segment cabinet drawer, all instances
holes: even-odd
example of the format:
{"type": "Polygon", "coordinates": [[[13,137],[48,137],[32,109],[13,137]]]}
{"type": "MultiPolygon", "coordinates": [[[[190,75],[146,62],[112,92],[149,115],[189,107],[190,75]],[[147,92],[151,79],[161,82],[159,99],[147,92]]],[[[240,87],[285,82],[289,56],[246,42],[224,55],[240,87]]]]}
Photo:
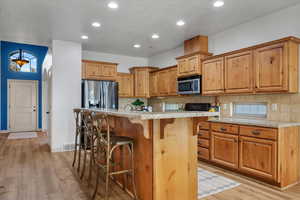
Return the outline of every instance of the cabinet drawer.
{"type": "Polygon", "coordinates": [[[206,148],[209,148],[209,140],[207,139],[198,138],[198,146],[206,148]]]}
{"type": "Polygon", "coordinates": [[[230,124],[220,123],[212,123],[212,129],[213,131],[225,133],[238,134],[239,130],[239,126],[237,125],[230,124]]]}
{"type": "Polygon", "coordinates": [[[199,147],[198,148],[198,158],[209,160],[209,150],[205,148],[199,147]]]}
{"type": "Polygon", "coordinates": [[[210,126],[210,122],[208,122],[202,121],[204,122],[199,122],[198,127],[199,125],[199,129],[208,130],[209,130],[210,126]]]}
{"type": "Polygon", "coordinates": [[[240,126],[240,135],[245,136],[253,137],[258,138],[274,140],[277,140],[277,129],[267,128],[258,127],[244,126],[240,126]]]}
{"type": "Polygon", "coordinates": [[[210,135],[208,130],[199,130],[198,135],[199,138],[203,138],[208,139],[210,138],[210,135]]]}

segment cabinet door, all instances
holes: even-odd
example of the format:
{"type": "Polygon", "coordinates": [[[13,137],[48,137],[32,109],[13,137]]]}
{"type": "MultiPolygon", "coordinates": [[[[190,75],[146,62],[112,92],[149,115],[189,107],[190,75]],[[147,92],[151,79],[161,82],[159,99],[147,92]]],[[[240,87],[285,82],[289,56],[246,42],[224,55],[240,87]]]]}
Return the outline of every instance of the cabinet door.
{"type": "Polygon", "coordinates": [[[203,91],[202,93],[207,95],[214,94],[219,94],[224,92],[224,62],[223,58],[218,58],[214,59],[208,60],[202,63],[202,78],[203,91]]]}
{"type": "Polygon", "coordinates": [[[232,168],[238,168],[238,136],[222,133],[212,132],[211,137],[211,159],[212,161],[225,166],[232,168]]]}
{"type": "Polygon", "coordinates": [[[276,180],[277,168],[276,142],[268,140],[262,139],[253,138],[245,137],[240,137],[240,146],[239,144],[240,152],[240,159],[239,164],[240,170],[260,177],[269,179],[276,180]]]}
{"type": "Polygon", "coordinates": [[[168,74],[169,78],[169,95],[177,95],[177,67],[172,68],[170,69],[168,74]]]}
{"type": "Polygon", "coordinates": [[[119,84],[119,97],[132,97],[134,96],[133,91],[133,76],[132,74],[124,73],[118,73],[117,80],[119,84]]]}
{"type": "Polygon", "coordinates": [[[168,72],[170,71],[166,70],[162,70],[164,71],[159,71],[158,74],[158,81],[159,85],[158,89],[159,95],[168,95],[169,91],[169,76],[168,72]]]}
{"type": "Polygon", "coordinates": [[[134,80],[135,84],[134,83],[135,89],[135,96],[138,97],[149,97],[149,71],[145,69],[136,69],[135,72],[134,76],[134,80]]]}
{"type": "Polygon", "coordinates": [[[272,92],[281,91],[288,91],[288,81],[287,83],[288,75],[287,43],[281,43],[275,45],[264,47],[256,50],[254,58],[255,66],[255,82],[256,86],[255,90],[258,92],[263,91],[268,91],[272,92]]]}
{"type": "Polygon", "coordinates": [[[181,59],[177,61],[178,65],[178,75],[183,75],[187,72],[188,68],[187,70],[188,66],[187,67],[188,63],[186,59],[181,59]]]}
{"type": "Polygon", "coordinates": [[[241,53],[228,56],[225,57],[225,92],[228,93],[248,93],[253,91],[253,78],[252,51],[246,51],[248,52],[243,52],[241,53]]]}
{"type": "Polygon", "coordinates": [[[89,79],[100,79],[99,75],[101,67],[102,66],[98,63],[85,63],[85,68],[86,78],[89,79]]]}
{"type": "Polygon", "coordinates": [[[104,77],[116,77],[117,73],[117,66],[113,64],[102,64],[101,66],[101,70],[100,75],[104,77]]]}
{"type": "Polygon", "coordinates": [[[196,56],[192,56],[188,58],[187,59],[187,68],[186,72],[189,73],[195,73],[197,72],[200,65],[200,62],[199,57],[197,54],[196,56]]]}
{"type": "Polygon", "coordinates": [[[150,81],[149,85],[150,83],[149,88],[150,96],[157,96],[158,94],[158,73],[152,72],[154,73],[150,73],[150,81]]]}

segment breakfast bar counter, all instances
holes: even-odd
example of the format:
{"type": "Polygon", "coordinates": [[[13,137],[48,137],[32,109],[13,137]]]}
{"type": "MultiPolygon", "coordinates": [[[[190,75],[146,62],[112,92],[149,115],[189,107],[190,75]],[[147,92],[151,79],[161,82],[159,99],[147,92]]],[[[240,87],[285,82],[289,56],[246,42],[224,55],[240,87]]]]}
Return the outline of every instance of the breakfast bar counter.
{"type": "MultiPolygon", "coordinates": [[[[220,113],[208,112],[133,112],[113,110],[107,110],[89,109],[92,111],[107,114],[113,123],[112,127],[114,134],[121,136],[127,136],[134,139],[134,152],[135,174],[135,180],[137,189],[137,193],[140,200],[197,200],[197,144],[198,122],[205,121],[212,116],[218,116],[220,113]]],[[[116,178],[117,182],[121,185],[125,186],[129,193],[132,191],[130,178],[125,179],[121,176],[116,178]]],[[[117,161],[120,157],[120,152],[117,152],[114,158],[117,161]]]]}

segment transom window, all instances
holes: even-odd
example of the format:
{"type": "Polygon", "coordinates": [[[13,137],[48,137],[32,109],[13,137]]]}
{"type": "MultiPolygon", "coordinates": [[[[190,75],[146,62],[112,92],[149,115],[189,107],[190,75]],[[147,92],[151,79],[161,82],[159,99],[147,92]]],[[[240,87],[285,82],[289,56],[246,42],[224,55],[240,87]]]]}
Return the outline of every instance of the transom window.
{"type": "Polygon", "coordinates": [[[233,116],[238,117],[262,118],[267,118],[267,103],[233,103],[233,116]]]}
{"type": "Polygon", "coordinates": [[[22,56],[24,60],[30,61],[26,64],[25,64],[21,67],[14,62],[13,59],[18,59],[20,55],[20,53],[19,51],[15,51],[9,54],[9,70],[15,72],[33,72],[33,73],[37,72],[37,57],[35,56],[31,53],[27,51],[22,51],[22,56]]]}

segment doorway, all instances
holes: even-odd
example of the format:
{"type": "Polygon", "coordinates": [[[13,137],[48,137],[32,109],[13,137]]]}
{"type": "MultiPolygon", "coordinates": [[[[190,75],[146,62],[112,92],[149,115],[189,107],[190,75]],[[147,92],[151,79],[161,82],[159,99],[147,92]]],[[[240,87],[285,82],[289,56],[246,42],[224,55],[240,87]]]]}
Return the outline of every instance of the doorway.
{"type": "Polygon", "coordinates": [[[38,81],[32,80],[8,80],[8,104],[9,132],[37,131],[37,118],[38,108],[37,104],[38,92],[38,81]]]}

